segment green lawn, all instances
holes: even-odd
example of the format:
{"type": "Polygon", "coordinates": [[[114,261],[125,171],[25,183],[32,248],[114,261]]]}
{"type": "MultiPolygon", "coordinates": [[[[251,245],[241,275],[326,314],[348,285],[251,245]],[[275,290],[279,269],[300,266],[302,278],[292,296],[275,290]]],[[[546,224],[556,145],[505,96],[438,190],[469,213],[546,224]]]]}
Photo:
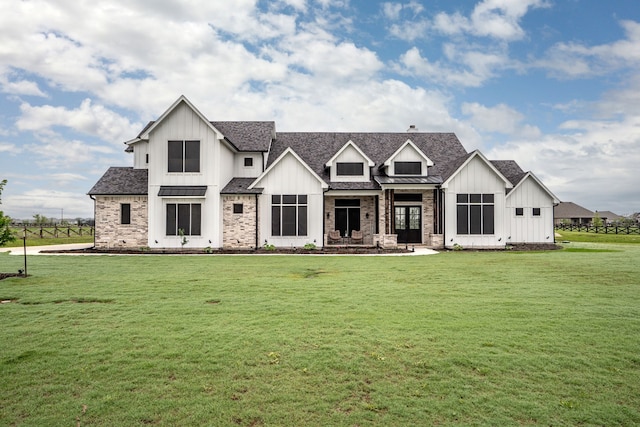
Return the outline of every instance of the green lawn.
{"type": "Polygon", "coordinates": [[[557,235],[555,240],[559,243],[563,241],[578,242],[605,243],[625,243],[640,244],[640,234],[620,234],[584,232],[556,230],[557,235]]]}
{"type": "MultiPolygon", "coordinates": [[[[42,238],[32,234],[28,234],[26,242],[28,246],[40,246],[79,243],[94,243],[94,236],[87,234],[89,229],[87,227],[83,228],[83,235],[79,236],[80,229],[77,227],[71,227],[70,236],[66,236],[66,228],[60,228],[58,237],[53,237],[54,228],[50,227],[44,229],[48,232],[44,232],[42,238]]],[[[12,230],[16,238],[17,239],[0,247],[22,247],[24,244],[22,237],[23,233],[22,229],[13,227],[12,230]]],[[[30,227],[29,230],[37,230],[37,227],[30,227]]]]}
{"type": "MultiPolygon", "coordinates": [[[[44,425],[119,426],[152,425],[272,426],[547,425],[640,425],[640,245],[589,245],[572,242],[570,250],[542,252],[453,252],[413,257],[270,256],[29,256],[29,277],[0,280],[0,299],[13,301],[0,305],[0,425],[40,426],[44,425]]],[[[23,258],[0,253],[0,271],[18,271],[23,258]]]]}

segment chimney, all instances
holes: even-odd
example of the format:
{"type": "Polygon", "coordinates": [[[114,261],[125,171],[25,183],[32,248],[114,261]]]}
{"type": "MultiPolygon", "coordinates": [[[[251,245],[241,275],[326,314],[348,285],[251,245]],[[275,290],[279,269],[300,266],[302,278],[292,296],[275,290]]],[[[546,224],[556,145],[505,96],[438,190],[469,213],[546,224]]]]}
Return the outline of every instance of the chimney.
{"type": "Polygon", "coordinates": [[[409,133],[418,132],[418,130],[415,125],[414,126],[413,124],[409,126],[409,129],[407,129],[408,134],[409,133]]]}

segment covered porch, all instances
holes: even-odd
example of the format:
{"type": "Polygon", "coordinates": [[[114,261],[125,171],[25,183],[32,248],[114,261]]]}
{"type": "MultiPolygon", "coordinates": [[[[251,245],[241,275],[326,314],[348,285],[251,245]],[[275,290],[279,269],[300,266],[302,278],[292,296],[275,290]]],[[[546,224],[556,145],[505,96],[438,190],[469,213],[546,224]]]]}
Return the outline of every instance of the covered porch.
{"type": "Polygon", "coordinates": [[[420,187],[416,188],[385,188],[380,191],[370,191],[361,193],[341,191],[327,192],[324,199],[324,246],[377,246],[385,248],[393,248],[399,246],[416,246],[439,247],[443,246],[442,227],[442,199],[440,190],[433,187],[429,188],[420,187]]]}

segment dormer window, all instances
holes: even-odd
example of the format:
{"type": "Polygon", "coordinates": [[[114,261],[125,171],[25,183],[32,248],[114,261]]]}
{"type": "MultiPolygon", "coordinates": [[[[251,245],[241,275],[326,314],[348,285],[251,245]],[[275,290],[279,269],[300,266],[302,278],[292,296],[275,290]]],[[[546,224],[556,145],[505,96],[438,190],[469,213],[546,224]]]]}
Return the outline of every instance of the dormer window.
{"type": "Polygon", "coordinates": [[[422,175],[422,162],[402,161],[395,161],[394,164],[394,175],[422,175]]]}
{"type": "Polygon", "coordinates": [[[337,162],[336,165],[336,174],[339,176],[362,176],[364,173],[364,164],[360,162],[337,162]]]}

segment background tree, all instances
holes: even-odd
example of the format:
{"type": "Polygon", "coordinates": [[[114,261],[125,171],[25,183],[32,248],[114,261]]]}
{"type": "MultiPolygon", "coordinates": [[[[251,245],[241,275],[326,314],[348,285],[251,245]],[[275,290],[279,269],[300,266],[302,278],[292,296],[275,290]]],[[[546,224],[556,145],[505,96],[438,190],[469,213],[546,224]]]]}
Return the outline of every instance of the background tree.
{"type": "Polygon", "coordinates": [[[603,225],[603,221],[601,217],[599,216],[598,212],[596,212],[592,220],[592,222],[593,226],[597,227],[601,227],[603,225]]]}
{"type": "MultiPolygon", "coordinates": [[[[3,211],[0,210],[0,247],[7,243],[15,240],[15,237],[12,232],[10,228],[11,218],[4,215],[3,211]]],[[[7,182],[5,178],[4,180],[0,181],[0,205],[1,203],[1,199],[2,191],[7,182]]]]}
{"type": "Polygon", "coordinates": [[[33,216],[35,224],[37,225],[41,225],[45,224],[49,222],[49,219],[46,217],[42,215],[38,214],[34,214],[33,216]]]}

